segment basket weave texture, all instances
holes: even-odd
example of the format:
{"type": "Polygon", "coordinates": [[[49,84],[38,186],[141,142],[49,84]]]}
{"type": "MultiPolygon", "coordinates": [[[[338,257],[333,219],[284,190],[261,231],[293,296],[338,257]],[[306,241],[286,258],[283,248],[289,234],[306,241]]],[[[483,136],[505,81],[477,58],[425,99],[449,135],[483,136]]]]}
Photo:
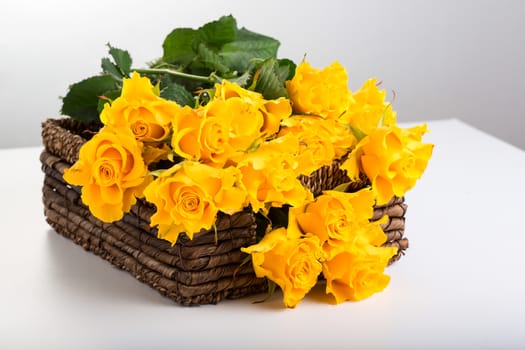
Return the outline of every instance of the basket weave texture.
{"type": "MultiPolygon", "coordinates": [[[[40,158],[45,175],[43,190],[44,212],[48,223],[59,233],[77,244],[110,262],[115,266],[127,271],[162,294],[183,305],[213,304],[225,299],[233,299],[262,292],[267,289],[267,281],[256,277],[250,264],[242,264],[246,256],[239,249],[256,243],[256,224],[254,214],[248,209],[233,215],[219,214],[216,223],[217,231],[202,231],[191,240],[182,233],[175,245],[156,237],[156,229],[149,226],[150,218],[156,208],[140,199],[120,221],[109,224],[102,222],[90,214],[89,210],[81,201],[80,188],[67,184],[62,177],[65,168],[70,167],[78,158],[80,148],[98,129],[99,125],[82,123],[67,119],[48,119],[41,125],[44,148],[40,158]]],[[[408,240],[403,237],[406,208],[403,198],[394,198],[386,205],[375,208],[373,221],[389,214],[389,221],[382,226],[387,236],[386,246],[395,246],[399,248],[398,254],[391,258],[391,263],[399,259],[408,247],[408,240]]],[[[323,167],[311,176],[302,178],[303,182],[315,195],[349,180],[335,161],[332,166],[323,167]]],[[[351,189],[362,187],[365,183],[356,183],[351,189]]]]}

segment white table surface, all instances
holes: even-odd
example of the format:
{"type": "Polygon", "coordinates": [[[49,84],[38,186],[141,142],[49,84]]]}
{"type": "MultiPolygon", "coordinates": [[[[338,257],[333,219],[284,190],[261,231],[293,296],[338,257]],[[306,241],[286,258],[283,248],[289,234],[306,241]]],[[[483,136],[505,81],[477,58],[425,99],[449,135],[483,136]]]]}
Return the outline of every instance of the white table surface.
{"type": "Polygon", "coordinates": [[[197,307],[182,307],[163,297],[154,290],[54,232],[45,222],[41,200],[42,175],[38,158],[41,148],[0,149],[0,194],[1,243],[0,264],[0,349],[305,349],[476,349],[489,348],[500,349],[525,348],[525,227],[524,223],[525,169],[525,152],[456,120],[428,122],[431,132],[425,139],[436,144],[433,157],[423,178],[407,196],[408,206],[406,234],[412,244],[406,256],[387,270],[393,279],[386,290],[364,301],[334,306],[323,302],[323,289],[317,289],[293,310],[283,309],[280,293],[275,295],[267,302],[254,304],[261,296],[197,307]]]}

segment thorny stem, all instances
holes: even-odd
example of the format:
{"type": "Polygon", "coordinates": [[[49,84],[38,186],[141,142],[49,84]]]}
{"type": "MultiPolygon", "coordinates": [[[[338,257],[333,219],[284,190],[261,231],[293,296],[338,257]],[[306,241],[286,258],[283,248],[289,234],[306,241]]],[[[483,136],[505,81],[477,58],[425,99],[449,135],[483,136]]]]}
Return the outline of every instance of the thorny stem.
{"type": "Polygon", "coordinates": [[[178,77],[199,81],[212,83],[221,82],[222,78],[218,76],[214,73],[212,73],[208,76],[203,76],[185,73],[176,70],[164,68],[134,68],[131,70],[143,74],[169,74],[178,77]]]}

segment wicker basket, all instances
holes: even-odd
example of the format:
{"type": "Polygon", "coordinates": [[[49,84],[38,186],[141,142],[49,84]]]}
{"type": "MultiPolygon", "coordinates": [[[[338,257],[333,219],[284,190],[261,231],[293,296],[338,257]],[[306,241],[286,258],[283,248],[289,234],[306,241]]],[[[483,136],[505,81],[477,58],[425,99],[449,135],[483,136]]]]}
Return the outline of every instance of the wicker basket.
{"type": "MultiPolygon", "coordinates": [[[[98,130],[98,125],[81,123],[68,119],[49,119],[42,124],[42,135],[45,148],[40,157],[44,174],[43,199],[47,222],[59,233],[118,267],[127,271],[162,294],[183,305],[212,304],[226,298],[232,299],[266,291],[267,281],[255,277],[251,264],[241,264],[247,255],[240,252],[240,248],[256,243],[256,226],[254,214],[248,210],[232,215],[219,215],[216,223],[217,231],[200,232],[191,240],[185,235],[180,235],[176,245],[156,237],[156,229],[149,227],[149,220],[155,208],[140,200],[122,220],[111,224],[104,223],[92,216],[80,198],[80,189],[65,183],[62,177],[63,171],[77,160],[80,148],[87,138],[98,130]]],[[[408,246],[408,240],[403,237],[406,206],[402,198],[395,198],[385,206],[375,208],[374,221],[388,213],[390,220],[383,227],[388,237],[385,245],[400,247],[398,254],[392,258],[391,262],[398,260],[408,246]]],[[[338,169],[338,163],[319,170],[317,175],[302,179],[316,194],[348,180],[344,173],[338,169]]]]}

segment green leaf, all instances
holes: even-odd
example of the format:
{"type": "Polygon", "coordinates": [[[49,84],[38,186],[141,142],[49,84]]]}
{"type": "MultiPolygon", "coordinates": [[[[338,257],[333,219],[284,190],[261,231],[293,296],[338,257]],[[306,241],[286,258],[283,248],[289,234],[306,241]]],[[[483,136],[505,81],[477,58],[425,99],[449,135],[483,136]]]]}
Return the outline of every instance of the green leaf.
{"type": "Polygon", "coordinates": [[[128,77],[131,71],[132,59],[128,51],[113,47],[108,43],[107,45],[109,48],[109,52],[113,59],[116,66],[121,73],[123,77],[128,77]]]}
{"type": "Polygon", "coordinates": [[[275,99],[281,97],[286,97],[287,93],[285,85],[286,78],[288,75],[287,66],[279,66],[278,61],[272,58],[265,61],[261,67],[259,76],[255,86],[255,91],[260,92],[267,99],[275,99]]]}
{"type": "Polygon", "coordinates": [[[148,174],[154,176],[154,177],[158,177],[162,175],[163,173],[167,171],[167,169],[157,169],[152,171],[151,172],[150,170],[148,174]]]}
{"type": "Polygon", "coordinates": [[[101,65],[103,72],[109,74],[115,81],[120,82],[122,81],[123,76],[121,72],[115,64],[111,62],[112,61],[108,58],[102,58],[101,65]]]}
{"type": "Polygon", "coordinates": [[[276,289],[277,284],[273,281],[268,279],[268,297],[271,297],[274,293],[276,289]]]}
{"type": "Polygon", "coordinates": [[[121,95],[121,90],[119,89],[115,89],[113,90],[107,91],[101,95],[100,95],[98,99],[97,111],[100,115],[100,113],[103,109],[105,104],[111,102],[117,98],[121,95]]]}
{"type": "Polygon", "coordinates": [[[74,119],[84,121],[99,121],[98,105],[99,97],[106,92],[116,88],[115,83],[112,77],[108,75],[101,75],[88,78],[72,85],[63,100],[61,111],[62,115],[68,115],[74,119]]]}
{"type": "Polygon", "coordinates": [[[244,27],[238,30],[237,33],[236,41],[258,41],[262,42],[267,41],[276,42],[278,46],[279,45],[279,41],[271,37],[258,33],[249,30],[244,27]]]}
{"type": "Polygon", "coordinates": [[[132,61],[131,57],[127,51],[123,50],[113,47],[109,44],[106,45],[109,47],[109,52],[113,60],[112,62],[110,58],[103,58],[101,62],[101,67],[104,73],[109,74],[116,82],[121,83],[123,78],[129,77],[131,69],[132,61]]]}
{"type": "Polygon", "coordinates": [[[242,87],[246,87],[246,86],[252,77],[252,73],[251,70],[248,69],[240,76],[233,78],[228,78],[228,81],[235,83],[242,87]]]}
{"type": "Polygon", "coordinates": [[[168,63],[186,65],[190,63],[195,57],[196,53],[193,49],[192,44],[196,37],[197,31],[190,28],[179,28],[172,31],[165,39],[163,43],[163,60],[168,63]]]}
{"type": "Polygon", "coordinates": [[[222,16],[219,20],[210,22],[199,28],[197,32],[196,42],[194,43],[194,47],[198,47],[201,43],[205,43],[209,46],[218,49],[223,45],[230,42],[234,41],[236,37],[237,33],[237,26],[236,21],[234,17],[230,15],[231,16],[222,16]]]}
{"type": "Polygon", "coordinates": [[[268,58],[276,58],[280,42],[270,37],[249,31],[243,28],[238,31],[236,40],[226,44],[221,48],[220,55],[224,60],[225,64],[229,66],[231,70],[244,71],[248,68],[251,60],[256,59],[264,60],[268,58]]]}
{"type": "MultiPolygon", "coordinates": [[[[156,81],[153,86],[153,92],[156,96],[160,96],[160,86],[161,82],[160,81],[156,81]]],[[[150,80],[153,84],[153,80],[150,79],[150,80]]]]}
{"type": "Polygon", "coordinates": [[[161,97],[170,100],[177,102],[180,106],[187,106],[194,107],[195,103],[195,100],[190,92],[183,86],[179,84],[173,82],[161,89],[160,94],[161,97]]]}
{"type": "Polygon", "coordinates": [[[339,185],[332,189],[334,191],[345,192],[348,187],[349,186],[351,182],[346,182],[344,183],[343,183],[339,185]]]}
{"type": "Polygon", "coordinates": [[[279,70],[280,78],[285,80],[284,81],[290,80],[294,77],[296,68],[296,65],[292,60],[288,59],[278,59],[279,70]]]}
{"type": "Polygon", "coordinates": [[[198,53],[200,60],[205,66],[213,71],[216,71],[223,75],[229,72],[229,67],[225,65],[225,64],[222,58],[206,45],[202,42],[198,47],[198,53]]]}
{"type": "Polygon", "coordinates": [[[367,134],[358,127],[357,126],[349,125],[348,126],[349,128],[352,133],[359,143],[363,138],[367,136],[367,134]]]}

